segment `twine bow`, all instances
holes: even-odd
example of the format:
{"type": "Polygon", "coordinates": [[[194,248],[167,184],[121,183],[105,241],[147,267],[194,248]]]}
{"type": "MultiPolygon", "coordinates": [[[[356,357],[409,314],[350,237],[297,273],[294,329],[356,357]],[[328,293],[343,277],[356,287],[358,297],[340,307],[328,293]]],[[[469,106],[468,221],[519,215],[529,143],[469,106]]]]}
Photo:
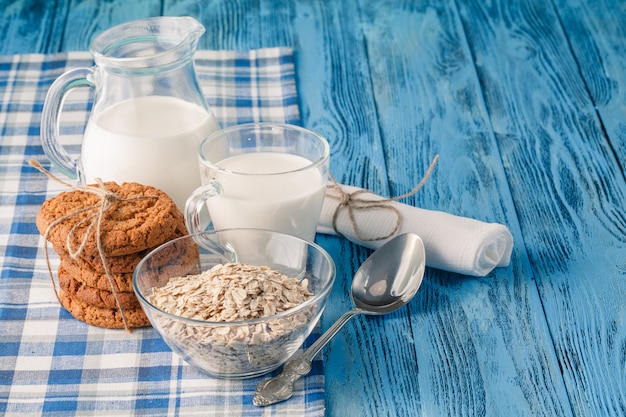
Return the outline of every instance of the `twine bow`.
{"type": "Polygon", "coordinates": [[[72,259],[77,259],[82,253],[91,235],[95,232],[96,241],[98,253],[108,280],[116,303],[121,315],[125,330],[129,332],[132,331],[128,323],[116,289],[114,279],[107,264],[106,256],[102,244],[102,224],[105,214],[115,202],[125,202],[151,198],[157,199],[159,196],[140,196],[125,198],[107,189],[105,185],[100,179],[96,177],[96,185],[90,185],[74,186],[63,181],[48,171],[38,162],[38,161],[28,160],[29,164],[53,180],[73,190],[80,191],[96,195],[100,199],[94,205],[71,212],[55,220],[47,227],[43,236],[46,242],[44,246],[44,252],[48,269],[56,297],[61,302],[57,289],[49,258],[47,241],[50,231],[59,224],[76,216],[93,211],[93,213],[76,223],[66,236],[65,247],[72,259]],[[78,246],[72,245],[76,232],[85,225],[87,230],[79,240],[78,246]]]}
{"type": "Polygon", "coordinates": [[[376,241],[386,239],[396,234],[400,228],[402,217],[400,211],[395,207],[389,203],[394,202],[413,195],[421,189],[431,174],[439,158],[439,155],[435,155],[427,171],[421,180],[411,191],[396,197],[373,200],[358,197],[363,194],[375,194],[368,190],[362,189],[350,193],[343,190],[330,174],[331,183],[327,185],[327,190],[326,197],[335,200],[339,201],[338,205],[333,214],[332,223],[333,230],[340,236],[345,236],[339,230],[337,226],[338,218],[342,210],[346,210],[353,230],[357,238],[362,241],[376,241]],[[388,234],[374,237],[367,237],[362,234],[359,226],[356,220],[355,211],[362,210],[369,210],[372,209],[381,209],[390,211],[395,215],[396,221],[394,228],[388,234]],[[336,192],[334,195],[332,191],[336,192]]]}

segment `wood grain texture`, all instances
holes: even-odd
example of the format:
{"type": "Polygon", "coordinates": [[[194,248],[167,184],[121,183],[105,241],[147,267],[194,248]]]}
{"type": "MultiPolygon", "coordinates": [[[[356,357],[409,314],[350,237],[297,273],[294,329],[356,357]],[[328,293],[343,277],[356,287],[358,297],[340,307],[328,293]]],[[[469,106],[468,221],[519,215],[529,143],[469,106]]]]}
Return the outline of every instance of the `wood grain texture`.
{"type": "Polygon", "coordinates": [[[65,17],[68,11],[68,5],[63,2],[59,3],[42,0],[26,0],[22,1],[2,0],[0,6],[3,17],[0,21],[0,33],[4,39],[0,44],[0,53],[4,54],[31,53],[49,53],[58,51],[66,22],[65,17]]]}
{"type": "Polygon", "coordinates": [[[103,1],[83,0],[76,0],[71,2],[71,6],[65,17],[66,23],[60,50],[65,51],[86,50],[94,37],[103,31],[118,24],[137,19],[161,15],[161,0],[144,0],[138,1],[116,0],[103,1]]]}
{"type": "MultiPolygon", "coordinates": [[[[386,140],[385,151],[390,178],[396,195],[407,191],[421,178],[434,154],[439,153],[441,157],[436,171],[427,184],[412,200],[411,204],[490,221],[500,221],[519,231],[496,141],[491,132],[471,54],[453,2],[390,2],[384,16],[379,8],[363,1],[363,19],[382,135],[386,140]]],[[[544,342],[550,338],[545,319],[532,313],[541,310],[541,302],[522,252],[511,269],[495,271],[489,278],[478,280],[453,279],[447,274],[431,271],[416,301],[409,306],[419,371],[417,375],[423,398],[421,409],[426,415],[568,415],[567,396],[557,368],[551,365],[552,349],[544,342]]]]}
{"type": "Polygon", "coordinates": [[[562,23],[569,45],[598,114],[609,141],[621,166],[622,172],[626,174],[626,87],[626,40],[626,3],[619,0],[596,1],[592,2],[576,0],[557,0],[556,11],[562,23]]]}
{"type": "Polygon", "coordinates": [[[260,12],[259,0],[245,0],[241,1],[223,0],[211,0],[199,2],[195,0],[164,0],[164,15],[187,15],[195,17],[207,28],[207,33],[200,39],[199,48],[208,49],[227,49],[242,50],[262,47],[259,34],[260,26],[259,16],[260,12]]]}
{"type": "Polygon", "coordinates": [[[626,378],[624,363],[626,340],[623,299],[626,292],[623,263],[626,246],[625,221],[625,185],[611,148],[602,128],[574,57],[569,52],[567,39],[552,6],[533,1],[483,3],[476,1],[459,6],[466,30],[475,60],[490,118],[504,164],[533,272],[539,285],[539,291],[555,351],[574,415],[624,415],[626,402],[623,383],[626,378]]]}

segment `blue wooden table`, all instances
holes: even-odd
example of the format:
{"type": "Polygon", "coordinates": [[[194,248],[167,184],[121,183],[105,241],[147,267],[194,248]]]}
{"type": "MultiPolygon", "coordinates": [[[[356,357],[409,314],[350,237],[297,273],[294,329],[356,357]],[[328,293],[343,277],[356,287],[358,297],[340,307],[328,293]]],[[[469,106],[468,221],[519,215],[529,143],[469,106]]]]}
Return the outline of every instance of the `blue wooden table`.
{"type": "MultiPolygon", "coordinates": [[[[74,1],[0,0],[0,55],[86,50],[93,35],[124,21],[158,15],[193,15],[208,28],[199,45],[203,49],[245,49],[279,46],[294,47],[302,124],[329,139],[332,155],[331,170],[337,181],[370,189],[388,197],[408,192],[423,175],[435,153],[441,158],[426,186],[405,203],[507,225],[516,239],[511,265],[480,279],[428,268],[420,292],[406,308],[386,317],[354,319],[324,351],[326,415],[336,416],[625,416],[626,404],[626,3],[620,0],[414,0],[406,1],[218,0],[74,1]]],[[[372,251],[336,237],[318,235],[318,241],[338,261],[337,281],[321,325],[325,328],[350,307],[349,290],[352,274],[372,251]]]]}

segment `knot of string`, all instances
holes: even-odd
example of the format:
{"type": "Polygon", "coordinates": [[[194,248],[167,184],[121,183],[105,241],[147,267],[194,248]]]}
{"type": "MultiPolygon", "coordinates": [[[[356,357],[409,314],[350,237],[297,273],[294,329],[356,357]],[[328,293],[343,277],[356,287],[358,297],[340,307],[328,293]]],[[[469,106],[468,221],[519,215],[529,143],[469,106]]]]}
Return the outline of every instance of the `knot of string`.
{"type": "Polygon", "coordinates": [[[56,226],[70,219],[87,214],[84,218],[74,224],[66,236],[65,247],[70,257],[75,260],[83,253],[91,235],[94,233],[99,257],[108,280],[117,306],[120,312],[125,330],[130,332],[131,328],[128,324],[116,287],[114,279],[110,270],[102,243],[102,226],[105,215],[115,202],[128,202],[145,199],[157,199],[159,196],[140,196],[125,198],[107,189],[104,183],[98,177],[95,185],[88,185],[74,186],[63,181],[48,171],[36,160],[28,160],[30,165],[44,174],[51,179],[73,190],[92,194],[98,197],[98,201],[93,205],[79,209],[64,215],[54,220],[46,229],[43,237],[46,242],[44,246],[44,252],[49,273],[57,299],[61,302],[52,270],[48,250],[48,239],[50,231],[56,226]],[[83,235],[77,238],[77,233],[85,228],[83,235]],[[73,242],[78,242],[77,246],[73,242]]]}
{"type": "Polygon", "coordinates": [[[340,236],[345,236],[340,231],[338,225],[339,216],[342,211],[346,211],[353,231],[356,237],[362,241],[374,241],[383,240],[395,235],[399,231],[402,220],[402,216],[399,210],[390,203],[409,197],[417,193],[424,185],[430,176],[439,158],[439,155],[435,155],[428,169],[419,183],[410,191],[406,193],[395,197],[378,199],[373,200],[368,198],[363,198],[362,194],[375,194],[368,190],[361,189],[351,192],[344,191],[330,174],[329,175],[331,181],[327,186],[326,198],[339,201],[333,214],[332,221],[332,226],[335,233],[340,236]],[[364,235],[356,219],[355,212],[362,210],[371,210],[374,209],[384,210],[390,212],[395,218],[395,225],[389,233],[380,236],[368,237],[364,235]]]}

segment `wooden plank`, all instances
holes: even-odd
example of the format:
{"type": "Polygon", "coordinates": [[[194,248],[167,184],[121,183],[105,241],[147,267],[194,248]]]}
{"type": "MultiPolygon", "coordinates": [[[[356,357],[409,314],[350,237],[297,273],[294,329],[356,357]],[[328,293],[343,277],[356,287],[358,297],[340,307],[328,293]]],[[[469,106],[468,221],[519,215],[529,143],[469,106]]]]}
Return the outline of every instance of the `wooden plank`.
{"type": "Polygon", "coordinates": [[[254,0],[229,1],[219,0],[209,0],[205,1],[189,0],[174,1],[164,0],[163,15],[187,15],[196,18],[208,29],[206,34],[200,39],[199,48],[204,49],[216,49],[241,50],[252,49],[261,47],[259,35],[259,6],[259,2],[254,0]]]}
{"type": "Polygon", "coordinates": [[[20,1],[2,0],[0,6],[3,17],[0,21],[0,33],[5,41],[0,42],[0,54],[7,55],[39,52],[45,53],[58,51],[61,41],[65,24],[64,16],[68,13],[68,5],[64,2],[57,3],[43,0],[24,0],[20,1]]]}
{"type": "Polygon", "coordinates": [[[626,81],[626,3],[620,0],[587,1],[575,0],[556,0],[557,13],[563,23],[564,30],[582,76],[616,156],[620,163],[622,171],[626,176],[626,88],[626,81]]]}
{"type": "MultiPolygon", "coordinates": [[[[511,268],[498,270],[483,279],[455,276],[444,272],[428,270],[423,288],[410,306],[412,337],[419,372],[413,374],[421,397],[420,410],[427,415],[568,415],[567,397],[558,369],[552,365],[553,353],[548,329],[541,313],[541,305],[524,249],[497,144],[491,129],[463,28],[452,1],[418,1],[388,4],[383,14],[380,8],[364,0],[361,6],[374,90],[393,194],[398,195],[408,191],[421,178],[435,153],[441,156],[437,169],[424,188],[407,202],[418,206],[445,211],[486,221],[497,221],[509,225],[515,234],[516,247],[511,268]]],[[[484,31],[480,24],[474,24],[471,30],[484,31]]]]}
{"type": "Polygon", "coordinates": [[[35,53],[33,52],[48,53],[66,51],[87,50],[91,39],[99,33],[115,25],[128,21],[161,14],[161,0],[155,0],[136,2],[129,2],[125,0],[118,0],[103,2],[97,2],[90,0],[83,0],[75,2],[64,1],[54,2],[39,0],[23,0],[19,1],[3,0],[0,9],[5,17],[0,22],[0,32],[12,42],[1,42],[0,47],[0,54],[35,53]]]}
{"type": "Polygon", "coordinates": [[[87,50],[93,37],[105,30],[119,24],[138,19],[161,15],[161,0],[128,1],[124,0],[100,1],[84,0],[73,3],[66,17],[66,23],[61,49],[63,51],[87,50]]]}
{"type": "Polygon", "coordinates": [[[477,67],[489,115],[503,160],[533,273],[537,282],[549,329],[574,415],[623,416],[626,409],[624,386],[624,347],[626,343],[624,262],[626,250],[626,186],[583,80],[579,66],[569,51],[568,41],[553,7],[547,3],[531,1],[508,2],[503,0],[486,4],[481,1],[469,1],[458,5],[477,67]]]}

